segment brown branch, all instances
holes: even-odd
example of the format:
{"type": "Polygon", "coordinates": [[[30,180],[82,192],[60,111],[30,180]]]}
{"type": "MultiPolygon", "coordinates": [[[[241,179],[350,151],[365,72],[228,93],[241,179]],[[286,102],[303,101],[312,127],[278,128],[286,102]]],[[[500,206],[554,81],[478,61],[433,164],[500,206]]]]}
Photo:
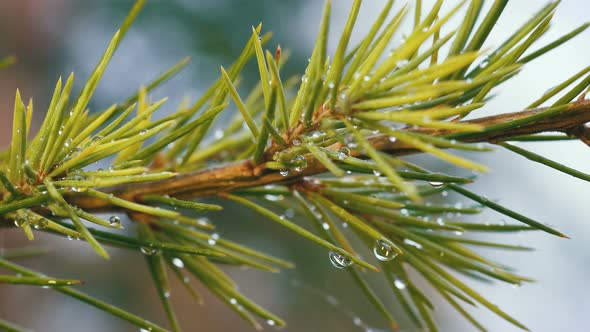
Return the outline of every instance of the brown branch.
{"type": "MultiPolygon", "coordinates": [[[[307,156],[308,166],[301,172],[294,172],[287,176],[281,176],[278,171],[266,169],[264,164],[256,165],[250,160],[241,161],[213,168],[182,174],[174,178],[142,184],[122,185],[104,189],[105,191],[122,198],[134,201],[141,201],[141,196],[148,194],[163,194],[183,198],[191,198],[215,195],[222,192],[227,192],[269,184],[291,184],[300,181],[303,177],[322,173],[327,170],[311,156],[307,156]]],[[[584,141],[589,141],[588,131],[583,129],[585,123],[590,122],[590,100],[582,100],[574,103],[567,109],[557,114],[516,128],[498,132],[484,132],[466,139],[460,139],[464,142],[492,142],[516,136],[549,132],[560,132],[578,137],[584,141]]],[[[411,154],[420,152],[412,146],[399,141],[391,142],[388,136],[382,135],[376,135],[369,138],[373,146],[379,150],[395,156],[411,154]]],[[[540,108],[519,112],[502,114],[462,122],[465,123],[478,124],[485,128],[498,124],[528,117],[543,112],[546,108],[540,108]]],[[[114,208],[107,202],[87,196],[82,193],[70,193],[66,198],[70,203],[86,210],[110,210],[114,208]]],[[[420,128],[407,130],[432,136],[443,136],[453,133],[448,130],[420,128]]],[[[359,152],[354,151],[353,155],[363,157],[359,152]]],[[[339,143],[330,148],[340,148],[339,143]]]]}

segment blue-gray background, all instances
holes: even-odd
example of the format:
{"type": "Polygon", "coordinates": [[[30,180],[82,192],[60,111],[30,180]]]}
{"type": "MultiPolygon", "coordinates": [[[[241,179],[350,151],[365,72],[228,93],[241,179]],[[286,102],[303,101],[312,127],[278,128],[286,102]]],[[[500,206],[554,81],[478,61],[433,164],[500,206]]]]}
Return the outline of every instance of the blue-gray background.
{"type": "MultiPolygon", "coordinates": [[[[117,52],[98,89],[92,108],[99,110],[134,93],[138,87],[186,55],[193,56],[192,64],[181,74],[156,92],[152,99],[170,95],[166,110],[172,110],[185,96],[193,100],[218,76],[219,65],[228,65],[238,53],[250,34],[250,27],[262,21],[265,29],[275,32],[271,45],[279,43],[293,53],[287,72],[301,72],[313,45],[323,1],[151,0],[117,52]]],[[[529,253],[484,252],[495,259],[516,267],[519,272],[537,279],[537,283],[516,288],[503,284],[486,285],[476,284],[477,289],[535,331],[583,331],[588,327],[590,307],[590,255],[587,244],[590,234],[588,225],[590,185],[501,151],[474,157],[493,169],[471,187],[491,198],[500,198],[519,211],[553,225],[573,238],[565,240],[542,234],[519,234],[498,236],[502,241],[537,247],[537,251],[529,253]]],[[[0,5],[0,56],[14,54],[19,58],[19,64],[0,74],[0,144],[7,145],[14,92],[19,87],[25,98],[34,97],[38,120],[46,106],[57,77],[74,71],[80,87],[132,2],[115,0],[95,2],[68,0],[1,0],[0,5]]],[[[330,268],[325,252],[260,218],[241,209],[234,208],[215,218],[221,234],[297,262],[298,270],[275,274],[229,269],[245,293],[286,319],[290,325],[284,331],[359,331],[385,328],[385,324],[366,301],[347,275],[330,268]],[[363,328],[351,323],[356,316],[363,321],[363,328]]],[[[55,248],[46,258],[22,261],[50,275],[85,279],[87,292],[165,325],[163,315],[140,254],[112,249],[113,257],[109,263],[98,259],[85,244],[39,235],[40,243],[55,248]]],[[[14,320],[37,331],[138,331],[134,327],[52,291],[23,286],[13,287],[1,286],[0,317],[14,320]]],[[[497,90],[498,96],[479,115],[520,110],[549,88],[590,63],[590,31],[526,67],[520,75],[497,90]]],[[[252,330],[216,299],[207,294],[205,306],[196,306],[177,283],[173,290],[174,301],[186,331],[247,331],[252,330]]],[[[527,148],[589,173],[590,150],[579,142],[526,144],[527,148]]],[[[559,7],[545,42],[569,31],[588,19],[588,5],[583,0],[565,0],[559,7]]],[[[497,45],[541,6],[542,2],[514,1],[509,4],[490,41],[489,46],[497,45]]],[[[472,331],[471,327],[443,304],[434,312],[444,331],[472,331]]],[[[383,1],[366,0],[358,22],[357,40],[377,15],[383,1]]],[[[351,1],[334,1],[331,50],[347,16],[351,1]]],[[[493,331],[514,331],[518,330],[482,309],[471,311],[493,331]]],[[[22,232],[1,230],[0,245],[7,248],[24,244],[22,232]]],[[[395,309],[401,321],[405,319],[379,276],[370,275],[387,305],[395,309]]],[[[487,212],[481,220],[498,221],[503,217],[487,212]]],[[[432,167],[448,167],[439,163],[431,163],[432,167]]],[[[455,1],[447,1],[446,9],[455,1]]]]}

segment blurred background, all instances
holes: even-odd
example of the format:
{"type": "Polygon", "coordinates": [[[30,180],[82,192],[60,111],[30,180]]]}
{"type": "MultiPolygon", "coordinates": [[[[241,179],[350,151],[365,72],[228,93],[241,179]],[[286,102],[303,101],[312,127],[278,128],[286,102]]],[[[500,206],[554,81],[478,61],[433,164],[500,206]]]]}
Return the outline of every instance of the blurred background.
{"type": "MultiPolygon", "coordinates": [[[[317,32],[323,1],[311,0],[284,1],[262,0],[150,0],[115,55],[90,107],[95,111],[124,100],[144,84],[185,56],[192,56],[192,63],[183,72],[152,94],[152,100],[170,96],[166,109],[171,110],[184,98],[194,99],[219,76],[219,65],[228,65],[238,54],[251,33],[251,26],[263,21],[263,30],[275,32],[269,48],[273,49],[278,42],[293,53],[285,71],[290,75],[303,71],[317,32]]],[[[516,288],[503,284],[470,284],[534,331],[581,331],[586,329],[590,310],[590,245],[590,226],[586,224],[590,211],[590,185],[504,151],[473,156],[493,169],[470,188],[491,198],[500,198],[516,210],[555,227],[573,239],[565,240],[539,233],[500,235],[498,241],[536,247],[537,251],[530,253],[483,252],[494,260],[516,267],[521,274],[535,278],[539,282],[516,288]]],[[[42,117],[57,78],[75,72],[79,88],[90,73],[107,43],[133,3],[129,0],[81,1],[69,0],[1,0],[0,5],[0,56],[15,55],[19,63],[0,73],[0,145],[7,146],[15,90],[19,88],[25,100],[34,96],[37,123],[42,117]]],[[[237,281],[243,292],[286,320],[290,325],[283,331],[386,331],[386,324],[372,308],[348,275],[332,268],[325,252],[268,221],[237,207],[233,207],[212,217],[221,235],[296,262],[298,269],[274,274],[234,268],[226,269],[237,281]]],[[[38,244],[52,248],[52,252],[41,258],[22,260],[23,264],[53,276],[87,280],[84,291],[165,326],[165,318],[141,253],[111,249],[112,259],[107,262],[99,259],[85,243],[40,234],[38,244]]],[[[36,331],[138,331],[135,327],[53,291],[24,286],[0,286],[0,317],[17,322],[36,331]]],[[[589,64],[590,32],[586,32],[557,50],[526,66],[522,73],[497,90],[497,97],[478,114],[483,115],[520,110],[548,89],[589,64]]],[[[206,291],[205,306],[196,305],[180,285],[174,284],[172,294],[184,331],[252,331],[251,327],[206,291]]],[[[527,143],[526,148],[585,172],[590,172],[590,151],[581,142],[527,143]]],[[[549,41],[575,28],[588,19],[586,2],[582,0],[565,0],[559,7],[544,41],[549,41]]],[[[496,46],[543,4],[530,1],[510,2],[491,37],[490,46],[496,46]]],[[[438,306],[435,315],[441,325],[441,331],[470,331],[474,329],[445,304],[438,306]]],[[[350,0],[334,1],[330,49],[334,49],[351,4],[350,0]]],[[[383,1],[366,1],[360,14],[354,39],[358,40],[379,12],[383,1]]],[[[404,326],[410,326],[380,276],[370,275],[379,293],[404,326]]],[[[492,331],[514,331],[518,330],[483,309],[470,310],[492,331]]],[[[0,229],[0,247],[11,248],[26,244],[21,230],[0,229]]],[[[499,221],[503,216],[487,211],[480,220],[499,221]]],[[[448,166],[421,157],[431,168],[443,170],[448,166]]],[[[456,3],[448,0],[446,8],[456,3]]],[[[453,203],[459,197],[448,197],[453,203]]]]}

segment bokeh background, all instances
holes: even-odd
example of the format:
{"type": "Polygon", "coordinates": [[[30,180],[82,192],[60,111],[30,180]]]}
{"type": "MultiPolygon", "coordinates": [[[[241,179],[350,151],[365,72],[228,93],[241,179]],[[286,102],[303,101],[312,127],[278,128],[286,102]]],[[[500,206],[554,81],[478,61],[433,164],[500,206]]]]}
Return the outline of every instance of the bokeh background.
{"type": "MultiPolygon", "coordinates": [[[[194,100],[219,75],[219,65],[228,65],[240,51],[251,32],[250,27],[262,21],[264,31],[274,31],[271,47],[278,43],[293,53],[286,70],[290,74],[303,71],[318,27],[323,1],[313,0],[282,1],[264,0],[151,0],[146,6],[114,57],[91,105],[92,110],[100,110],[113,103],[124,100],[157,74],[187,55],[192,56],[192,64],[179,75],[154,93],[153,99],[170,96],[167,109],[171,110],[185,97],[194,100]]],[[[537,251],[529,253],[484,252],[491,257],[515,267],[522,273],[539,281],[517,289],[505,284],[471,284],[534,331],[585,331],[590,321],[590,254],[589,245],[590,185],[503,151],[472,157],[490,165],[493,171],[482,175],[471,188],[492,198],[498,198],[523,213],[555,226],[573,239],[565,240],[543,234],[516,234],[498,236],[500,241],[537,247],[537,251]]],[[[72,71],[76,73],[78,87],[89,74],[108,41],[132,4],[131,0],[82,1],[71,0],[0,0],[0,56],[13,55],[19,57],[16,65],[0,73],[0,145],[7,146],[15,90],[19,88],[25,99],[34,96],[37,120],[41,119],[56,80],[72,71]]],[[[226,269],[238,282],[242,291],[287,320],[289,325],[284,331],[385,331],[386,324],[372,308],[347,274],[332,268],[324,251],[247,211],[233,207],[220,215],[212,217],[222,235],[296,262],[298,269],[269,275],[251,270],[226,269]],[[363,321],[362,327],[352,323],[355,317],[363,321]]],[[[161,324],[167,324],[140,253],[113,249],[111,262],[101,261],[84,243],[40,235],[38,244],[54,248],[47,256],[21,261],[26,265],[55,276],[79,278],[87,281],[84,291],[161,324]]],[[[55,292],[26,286],[0,286],[0,317],[12,320],[37,331],[138,331],[135,327],[55,292]]],[[[526,66],[521,74],[498,89],[496,98],[479,115],[520,110],[549,88],[590,63],[590,32],[586,32],[561,48],[526,66]]],[[[253,330],[215,298],[206,293],[205,305],[197,306],[176,283],[172,295],[185,331],[249,331],[253,330]]],[[[586,172],[590,172],[590,150],[580,142],[526,143],[527,148],[586,172]]],[[[545,42],[566,33],[588,19],[588,3],[582,0],[564,0],[558,9],[545,42]]],[[[490,46],[497,45],[543,4],[531,1],[514,1],[509,3],[491,39],[490,46]]],[[[471,327],[446,305],[439,305],[435,313],[443,331],[472,331],[471,327]]],[[[361,12],[354,37],[358,40],[378,13],[383,1],[367,0],[361,12]]],[[[332,51],[346,18],[351,1],[340,0],[333,3],[332,51]]],[[[513,327],[483,309],[474,309],[473,313],[492,331],[517,331],[513,327]]],[[[26,244],[21,231],[1,229],[0,247],[9,248],[26,244]]],[[[402,323],[406,320],[379,276],[370,275],[386,304],[394,310],[402,323]]],[[[485,212],[481,220],[499,221],[503,216],[485,212]]],[[[448,166],[421,157],[431,167],[443,169],[448,166]]],[[[447,8],[456,2],[448,0],[447,8]]]]}

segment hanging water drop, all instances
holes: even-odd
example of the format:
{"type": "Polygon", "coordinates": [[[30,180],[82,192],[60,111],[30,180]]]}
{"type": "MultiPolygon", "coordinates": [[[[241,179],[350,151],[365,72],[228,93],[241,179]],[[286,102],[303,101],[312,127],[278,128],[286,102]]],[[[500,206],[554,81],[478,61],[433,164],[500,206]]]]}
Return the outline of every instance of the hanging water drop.
{"type": "Polygon", "coordinates": [[[35,229],[43,229],[47,228],[48,224],[48,220],[44,218],[38,218],[35,222],[35,229]]]}
{"type": "Polygon", "coordinates": [[[263,196],[265,197],[264,198],[269,201],[274,201],[272,202],[280,201],[284,200],[284,196],[282,195],[275,195],[267,194],[263,196]]]}
{"type": "Polygon", "coordinates": [[[397,252],[393,250],[391,245],[385,241],[383,240],[377,240],[374,247],[373,248],[373,252],[376,258],[381,261],[389,261],[395,258],[398,254],[397,252]]]}
{"type": "Polygon", "coordinates": [[[328,230],[330,229],[330,225],[328,223],[324,222],[323,224],[322,222],[322,227],[324,230],[328,230]]]}
{"type": "Polygon", "coordinates": [[[317,130],[316,130],[309,132],[306,136],[307,139],[313,140],[317,140],[324,137],[326,134],[325,132],[317,130]]]}
{"type": "Polygon", "coordinates": [[[298,172],[302,172],[307,166],[307,162],[306,158],[302,155],[299,155],[294,158],[293,163],[294,164],[297,166],[293,169],[298,172]]]}
{"type": "Polygon", "coordinates": [[[121,221],[119,217],[117,216],[111,216],[109,219],[109,224],[112,226],[120,225],[121,221]]]}
{"type": "Polygon", "coordinates": [[[408,245],[412,246],[418,249],[422,249],[423,248],[421,244],[414,241],[410,239],[404,239],[403,242],[408,245]]]}
{"type": "Polygon", "coordinates": [[[177,267],[180,268],[184,268],[184,262],[180,259],[175,257],[175,258],[172,259],[172,264],[177,267]]]}
{"type": "Polygon", "coordinates": [[[219,234],[215,233],[212,233],[210,238],[208,240],[208,244],[212,246],[216,244],[220,237],[219,234]]]}
{"type": "Polygon", "coordinates": [[[333,266],[339,269],[343,269],[351,265],[352,261],[348,258],[347,257],[335,252],[330,252],[329,255],[330,262],[331,262],[333,266]]]}
{"type": "Polygon", "coordinates": [[[270,319],[268,319],[267,322],[268,325],[271,326],[275,326],[276,324],[276,322],[274,320],[270,319]]]}
{"type": "Polygon", "coordinates": [[[433,181],[428,181],[428,185],[429,184],[433,187],[438,188],[443,186],[444,184],[443,182],[433,181]]]}
{"type": "Polygon", "coordinates": [[[197,223],[202,226],[210,226],[211,224],[209,218],[205,217],[201,217],[196,219],[197,223]]]}
{"type": "Polygon", "coordinates": [[[20,227],[22,227],[28,224],[28,221],[24,218],[19,216],[15,218],[14,222],[15,226],[20,227]]]}
{"type": "Polygon", "coordinates": [[[341,147],[338,152],[338,156],[337,154],[339,160],[344,160],[348,157],[350,156],[350,149],[347,147],[341,147]]]}
{"type": "Polygon", "coordinates": [[[361,319],[362,318],[356,317],[354,317],[353,320],[353,324],[357,326],[361,326],[363,323],[361,319]]]}
{"type": "Polygon", "coordinates": [[[279,172],[280,175],[284,177],[288,176],[290,172],[289,169],[280,169],[279,172]]]}
{"type": "Polygon", "coordinates": [[[406,289],[405,288],[407,287],[406,283],[402,280],[396,277],[394,280],[394,286],[400,290],[406,289]]]}
{"type": "Polygon", "coordinates": [[[157,253],[158,251],[157,249],[148,247],[141,247],[140,250],[142,253],[149,256],[149,255],[153,255],[157,253]]]}

